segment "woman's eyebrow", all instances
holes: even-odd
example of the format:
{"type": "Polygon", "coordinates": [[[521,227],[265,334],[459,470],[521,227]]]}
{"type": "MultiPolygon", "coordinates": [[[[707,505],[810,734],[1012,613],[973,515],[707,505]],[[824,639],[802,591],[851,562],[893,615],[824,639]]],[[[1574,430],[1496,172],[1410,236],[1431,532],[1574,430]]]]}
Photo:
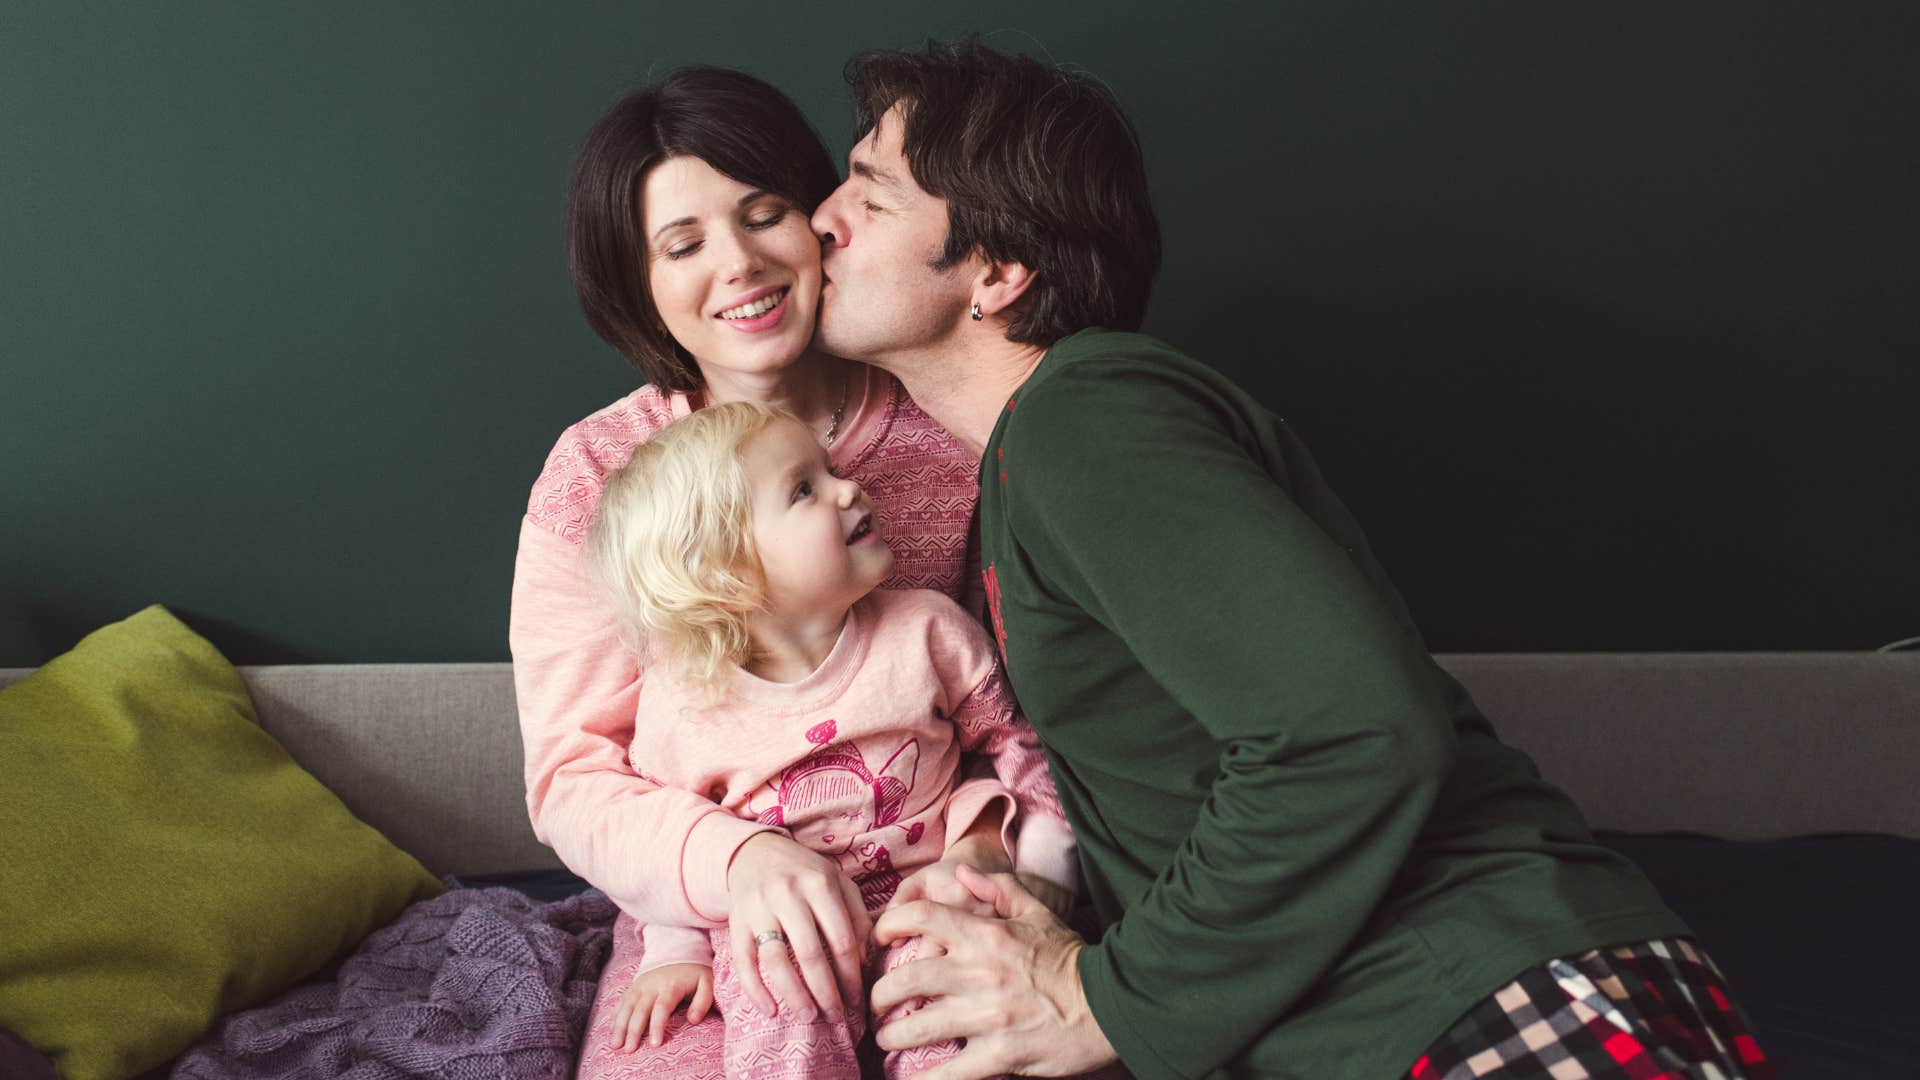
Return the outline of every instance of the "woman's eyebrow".
{"type": "Polygon", "coordinates": [[[678,227],[695,224],[697,219],[691,216],[686,216],[666,223],[661,226],[652,234],[652,238],[657,240],[661,234],[678,227]]]}

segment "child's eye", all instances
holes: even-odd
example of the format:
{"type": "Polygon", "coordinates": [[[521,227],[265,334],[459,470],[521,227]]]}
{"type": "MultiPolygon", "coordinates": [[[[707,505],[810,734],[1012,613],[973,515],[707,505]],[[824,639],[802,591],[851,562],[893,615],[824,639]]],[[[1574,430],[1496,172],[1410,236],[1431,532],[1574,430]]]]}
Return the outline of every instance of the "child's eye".
{"type": "Polygon", "coordinates": [[[813,489],[809,481],[801,481],[795,487],[790,501],[797,502],[809,496],[813,493],[813,489]]]}

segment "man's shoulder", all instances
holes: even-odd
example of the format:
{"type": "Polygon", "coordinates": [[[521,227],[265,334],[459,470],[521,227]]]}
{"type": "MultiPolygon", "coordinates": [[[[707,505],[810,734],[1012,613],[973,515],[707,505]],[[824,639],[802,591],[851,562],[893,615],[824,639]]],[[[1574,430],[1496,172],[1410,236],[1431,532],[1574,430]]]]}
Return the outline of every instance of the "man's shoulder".
{"type": "Polygon", "coordinates": [[[1191,406],[1212,410],[1230,401],[1236,408],[1251,400],[1221,373],[1164,341],[1143,334],[1100,329],[1083,331],[1054,344],[1033,377],[1008,402],[1009,415],[1002,443],[1063,448],[1082,443],[1089,430],[1110,431],[1117,425],[1149,423],[1191,406]]]}
{"type": "Polygon", "coordinates": [[[1166,392],[1166,388],[1201,384],[1215,391],[1233,384],[1213,368],[1165,341],[1140,333],[1095,329],[1079,332],[1055,344],[1018,397],[1029,402],[1043,401],[1049,408],[1068,408],[1091,397],[1106,403],[1121,403],[1166,392]]]}
{"type": "Polygon", "coordinates": [[[1145,371],[1165,369],[1175,371],[1196,363],[1189,355],[1167,342],[1143,333],[1097,328],[1088,328],[1062,339],[1049,348],[1044,366],[1052,368],[1056,375],[1078,374],[1105,368],[1139,368],[1145,371]]]}

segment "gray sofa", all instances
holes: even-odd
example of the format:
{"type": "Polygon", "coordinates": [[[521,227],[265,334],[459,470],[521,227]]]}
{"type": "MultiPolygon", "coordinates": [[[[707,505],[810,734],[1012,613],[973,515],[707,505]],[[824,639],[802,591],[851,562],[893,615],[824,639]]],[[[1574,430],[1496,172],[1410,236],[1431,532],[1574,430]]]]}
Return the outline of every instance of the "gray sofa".
{"type": "MultiPolygon", "coordinates": [[[[1530,752],[1546,776],[1570,792],[1596,828],[1636,833],[1690,831],[1740,841],[1843,831],[1920,835],[1920,653],[1820,654],[1529,654],[1441,656],[1439,661],[1465,683],[1505,740],[1530,752]]],[[[438,873],[478,874],[559,866],[553,854],[533,838],[525,813],[522,762],[510,667],[505,664],[368,665],[243,667],[263,726],[352,809],[438,873]]],[[[24,673],[0,671],[0,683],[24,673]]]]}
{"type": "MultiPolygon", "coordinates": [[[[1786,1076],[1907,1076],[1920,1052],[1910,1033],[1920,997],[1901,973],[1920,969],[1920,933],[1910,915],[1920,875],[1920,653],[1814,654],[1533,654],[1441,656],[1439,661],[1465,684],[1505,740],[1531,753],[1545,775],[1573,795],[1596,829],[1621,833],[1608,841],[1637,858],[1720,959],[1786,1076]],[[1873,998],[1867,1017],[1834,994],[1873,998]],[[1649,836],[1671,832],[1704,834],[1717,840],[1649,836]]],[[[243,668],[263,726],[352,809],[436,873],[467,877],[560,868],[553,853],[534,839],[525,815],[520,748],[510,666],[493,664],[271,666],[243,668]]],[[[26,673],[0,669],[0,686],[26,673]]]]}

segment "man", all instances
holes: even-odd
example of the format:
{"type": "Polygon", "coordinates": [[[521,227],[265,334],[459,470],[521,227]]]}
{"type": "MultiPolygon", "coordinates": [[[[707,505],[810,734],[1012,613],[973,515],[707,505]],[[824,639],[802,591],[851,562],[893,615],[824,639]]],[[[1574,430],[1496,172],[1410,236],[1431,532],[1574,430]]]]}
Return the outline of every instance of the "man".
{"type": "Polygon", "coordinates": [[[847,180],[815,214],[826,274],[817,344],[892,371],[927,411],[981,453],[982,558],[995,632],[1008,673],[1050,757],[1103,934],[1090,945],[1051,917],[1008,876],[965,875],[963,884],[1001,919],[919,901],[884,915],[874,931],[882,942],[922,933],[946,951],[885,977],[873,990],[876,1009],[921,996],[931,1003],[877,1033],[888,1050],[959,1036],[968,1046],[937,1080],[1005,1072],[1062,1076],[1118,1060],[1139,1077],[1231,1075],[1380,1078],[1578,1065],[1595,1075],[1663,1075],[1650,1062],[1711,1057],[1723,1075],[1767,1075],[1729,1007],[1662,1023],[1687,1045],[1663,1044],[1623,996],[1641,985],[1637,958],[1677,956],[1678,974],[1647,991],[1726,1001],[1684,927],[1632,866],[1593,842],[1575,807],[1491,732],[1462,689],[1435,666],[1357,528],[1284,424],[1211,369],[1137,333],[1160,252],[1135,133],[1098,82],[965,42],[915,53],[869,52],[848,65],[859,129],[847,180]],[[1581,1004],[1564,987],[1594,989],[1581,1004]]]}

